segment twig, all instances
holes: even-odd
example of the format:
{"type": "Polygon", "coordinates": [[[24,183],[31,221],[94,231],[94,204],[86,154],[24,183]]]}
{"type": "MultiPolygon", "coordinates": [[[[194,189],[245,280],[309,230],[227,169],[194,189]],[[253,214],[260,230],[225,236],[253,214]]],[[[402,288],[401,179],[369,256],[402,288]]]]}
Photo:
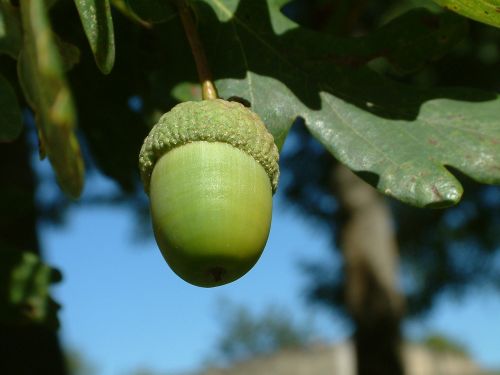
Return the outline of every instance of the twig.
{"type": "Polygon", "coordinates": [[[216,89],[212,79],[212,75],[208,63],[199,35],[192,16],[191,10],[185,0],[174,0],[179,12],[186,35],[190,45],[195,62],[199,78],[202,88],[202,97],[204,100],[217,99],[218,97],[216,89]]]}

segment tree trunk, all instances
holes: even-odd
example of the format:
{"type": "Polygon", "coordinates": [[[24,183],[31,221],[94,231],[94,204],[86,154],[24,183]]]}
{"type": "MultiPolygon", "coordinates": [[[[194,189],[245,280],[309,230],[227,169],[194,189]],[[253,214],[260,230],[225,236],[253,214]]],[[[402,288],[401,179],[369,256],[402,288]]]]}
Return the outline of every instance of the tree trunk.
{"type": "MultiPolygon", "coordinates": [[[[35,202],[35,181],[29,161],[30,155],[25,136],[21,136],[16,142],[5,144],[0,144],[0,174],[1,178],[0,191],[0,251],[30,251],[39,254],[39,245],[36,228],[37,213],[35,202]]],[[[25,325],[13,325],[0,323],[0,374],[31,375],[40,374],[63,375],[67,374],[63,356],[56,333],[49,329],[35,324],[25,325]]]]}
{"type": "Polygon", "coordinates": [[[384,198],[373,188],[345,167],[339,164],[334,171],[334,182],[343,215],[340,233],[340,246],[344,255],[346,275],[345,290],[346,305],[355,323],[354,338],[355,342],[357,369],[359,375],[402,375],[404,371],[401,352],[401,339],[400,324],[404,309],[404,301],[398,290],[398,253],[390,211],[384,198]]]}

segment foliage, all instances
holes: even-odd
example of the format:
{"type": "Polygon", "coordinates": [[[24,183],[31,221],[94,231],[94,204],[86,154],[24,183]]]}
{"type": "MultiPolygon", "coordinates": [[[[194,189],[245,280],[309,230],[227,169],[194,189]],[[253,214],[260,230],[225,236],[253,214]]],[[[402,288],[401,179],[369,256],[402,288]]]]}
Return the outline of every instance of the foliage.
{"type": "Polygon", "coordinates": [[[30,252],[20,253],[16,251],[3,251],[0,255],[0,323],[16,325],[37,324],[55,328],[59,325],[57,314],[59,305],[49,297],[49,287],[51,283],[59,282],[61,278],[60,272],[42,263],[37,256],[30,252]]]}
{"type": "MultiPolygon", "coordinates": [[[[332,164],[332,155],[386,194],[416,206],[439,207],[457,203],[462,195],[463,174],[481,183],[500,183],[500,100],[498,96],[498,29],[469,22],[463,17],[428,6],[415,10],[417,1],[405,2],[405,13],[391,2],[367,5],[372,22],[366,27],[353,28],[359,15],[351,14],[321,32],[290,18],[295,3],[284,0],[199,0],[191,2],[220,94],[250,103],[282,146],[293,123],[301,122],[322,146],[301,137],[295,157],[288,159],[303,169],[296,175],[305,184],[291,193],[306,198],[304,207],[331,219],[335,214],[334,205],[321,206],[325,196],[310,193],[326,193],[324,166],[332,164]],[[300,158],[305,147],[311,147],[313,158],[300,158]],[[324,185],[314,184],[314,172],[324,185]]],[[[157,118],[180,99],[199,98],[192,55],[174,8],[161,2],[142,0],[87,1],[0,0],[0,142],[13,140],[21,134],[22,110],[30,107],[34,113],[40,141],[40,155],[48,155],[62,189],[72,198],[81,195],[84,176],[81,148],[85,150],[87,168],[94,165],[117,182],[129,199],[138,195],[137,155],[143,138],[157,118]]],[[[443,269],[454,262],[452,248],[479,239],[485,254],[492,254],[491,234],[498,223],[493,214],[487,224],[475,205],[489,206],[477,198],[487,190],[469,182],[472,189],[456,212],[466,212],[465,219],[452,228],[447,223],[448,211],[420,211],[422,224],[430,217],[444,221],[440,231],[453,234],[454,244],[444,244],[444,238],[424,224],[417,229],[428,250],[437,250],[442,263],[429,262],[423,255],[410,264],[423,265],[425,286],[435,288],[430,294],[418,288],[421,305],[428,305],[444,282],[461,283],[475,273],[475,268],[464,273],[441,273],[443,269]],[[479,229],[468,237],[461,230],[470,228],[479,229]]],[[[394,210],[401,215],[400,237],[413,228],[403,220],[406,208],[399,206],[394,210]]],[[[477,16],[487,2],[477,2],[474,18],[484,21],[485,16],[477,16]]],[[[410,255],[415,248],[415,236],[404,245],[410,255]]],[[[8,203],[15,195],[1,197],[8,203]]]]}
{"type": "Polygon", "coordinates": [[[312,329],[306,325],[294,322],[291,316],[285,309],[271,306],[259,314],[254,314],[245,307],[231,305],[226,301],[220,311],[220,319],[222,334],[219,340],[217,357],[225,363],[231,363],[255,357],[272,354],[282,349],[302,348],[310,344],[313,338],[312,329]]]}
{"type": "MultiPolygon", "coordinates": [[[[313,31],[293,22],[280,11],[289,1],[271,0],[266,2],[201,0],[192,3],[220,92],[223,97],[237,96],[246,99],[262,117],[280,146],[296,117],[301,116],[312,133],[336,158],[364,176],[382,192],[417,206],[444,206],[457,203],[462,195],[462,186],[446,167],[452,166],[480,182],[500,183],[498,140],[500,136],[496,113],[500,107],[497,95],[491,92],[460,88],[421,88],[399,82],[388,75],[375,72],[369,65],[376,59],[386,61],[395,72],[408,73],[420,69],[429,62],[441,58],[466,35],[467,25],[463,18],[447,13],[433,13],[428,10],[413,10],[362,37],[348,38],[313,31]]],[[[121,124],[120,117],[130,111],[122,94],[139,95],[144,103],[143,119],[124,119],[136,129],[150,126],[154,118],[173,104],[171,92],[179,92],[179,87],[193,81],[193,67],[189,50],[172,7],[136,0],[115,3],[126,19],[111,15],[109,2],[75,1],[79,17],[99,69],[108,74],[115,64],[115,70],[106,80],[90,68],[85,56],[69,74],[73,91],[68,91],[65,81],[62,61],[68,46],[56,41],[68,38],[86,54],[81,29],[75,28],[75,11],[68,4],[56,1],[52,6],[53,26],[45,16],[48,10],[42,0],[22,0],[18,9],[3,0],[2,15],[5,24],[2,50],[18,60],[19,79],[27,101],[36,112],[42,144],[56,171],[60,185],[71,196],[78,196],[81,190],[83,174],[79,149],[73,135],[75,120],[71,96],[73,92],[79,110],[79,123],[88,138],[100,164],[109,164],[114,155],[106,150],[123,147],[121,141],[134,144],[120,155],[134,155],[142,130],[130,135],[113,129],[115,123],[121,124]],[[109,86],[109,98],[98,103],[91,89],[104,82],[109,86]],[[140,44],[148,39],[148,49],[140,44]]],[[[113,167],[101,166],[106,172],[122,179],[113,168],[128,169],[125,174],[135,174],[135,163],[112,161],[113,167]]],[[[8,81],[15,85],[17,78],[9,76],[8,81]]]]}
{"type": "MultiPolygon", "coordinates": [[[[442,294],[450,291],[458,295],[470,290],[471,287],[500,287],[497,276],[499,271],[497,262],[499,241],[497,234],[500,228],[499,201],[500,191],[499,187],[479,185],[459,172],[454,171],[466,190],[461,204],[446,210],[416,209],[392,200],[387,202],[391,205],[402,264],[403,293],[407,296],[407,311],[410,316],[425,313],[442,294]]],[[[331,174],[336,162],[308,133],[304,126],[298,123],[289,139],[288,151],[282,155],[284,191],[288,199],[299,207],[301,212],[321,223],[320,227],[332,233],[332,243],[337,244],[342,218],[335,197],[335,187],[331,183],[331,174]]],[[[496,46],[500,41],[500,30],[472,22],[468,35],[460,44],[441,60],[425,67],[411,75],[397,76],[384,64],[377,65],[377,70],[394,78],[413,85],[436,85],[457,86],[466,83],[474,87],[499,91],[500,77],[496,72],[500,64],[500,55],[496,46]]],[[[344,300],[343,289],[345,280],[342,266],[338,264],[338,258],[335,254],[331,262],[310,262],[305,267],[310,277],[309,293],[312,299],[338,311],[342,309],[344,300]]],[[[394,16],[395,7],[387,7],[383,13],[394,16]]],[[[335,253],[339,249],[333,245],[332,249],[335,253]]]]}
{"type": "Polygon", "coordinates": [[[462,344],[455,341],[445,336],[438,334],[433,334],[426,337],[422,340],[422,344],[434,352],[439,353],[450,353],[459,355],[464,357],[468,356],[468,352],[466,348],[462,344]]]}
{"type": "Polygon", "coordinates": [[[65,353],[65,357],[68,369],[68,373],[71,375],[96,375],[98,372],[92,363],[90,363],[88,359],[81,353],[75,350],[70,350],[65,353]]]}
{"type": "Polygon", "coordinates": [[[95,57],[96,63],[99,68],[104,74],[108,74],[112,69],[115,57],[114,32],[109,0],[98,1],[94,0],[76,0],[75,3],[79,13],[85,32],[90,44],[91,49],[95,57]]]}
{"type": "MultiPolygon", "coordinates": [[[[227,21],[219,27],[222,35],[233,35],[225,45],[231,51],[241,50],[242,54],[232,54],[219,63],[215,59],[216,75],[233,77],[221,80],[218,86],[223,95],[231,93],[246,98],[269,126],[279,145],[296,117],[301,115],[312,134],[339,160],[356,171],[371,175],[371,181],[380,191],[417,206],[445,206],[458,202],[462,193],[461,185],[443,166],[449,164],[483,182],[497,182],[496,172],[491,173],[498,154],[490,142],[499,136],[496,116],[499,102],[494,94],[456,88],[424,90],[399,84],[366,68],[366,64],[375,58],[385,58],[397,69],[405,71],[416,69],[424,62],[434,58],[437,43],[441,54],[460,40],[463,30],[463,20],[444,15],[440,16],[421,11],[405,15],[364,38],[346,39],[318,33],[299,27],[281,13],[278,2],[271,2],[267,5],[242,0],[235,8],[212,2],[219,22],[227,21]],[[259,23],[251,24],[252,14],[261,14],[259,23]],[[490,156],[491,166],[480,156],[484,152],[490,156]],[[404,40],[393,39],[392,35],[402,35],[404,40]],[[470,150],[471,160],[462,150],[470,150]],[[428,52],[427,56],[419,56],[420,51],[428,52]],[[463,144],[465,148],[457,148],[455,144],[463,144]],[[479,167],[473,171],[472,164],[479,167]]],[[[215,43],[208,40],[209,51],[218,52],[221,43],[218,38],[215,43]]],[[[214,28],[213,21],[206,27],[214,28]]]]}
{"type": "MultiPolygon", "coordinates": [[[[221,97],[247,102],[263,119],[281,148],[294,122],[303,124],[291,160],[293,173],[284,181],[290,197],[318,218],[338,219],[327,178],[333,162],[343,162],[383,193],[419,207],[442,207],[458,203],[466,186],[463,204],[449,211],[422,210],[408,216],[408,207],[393,203],[408,285],[410,312],[423,312],[446,287],[460,287],[471,281],[497,274],[492,255],[498,247],[498,191],[472,183],[469,179],[488,184],[500,184],[500,111],[498,63],[498,29],[480,25],[419,0],[401,2],[331,1],[306,1],[301,6],[322,6],[336,16],[320,31],[293,14],[298,1],[278,0],[194,0],[190,2],[221,97]],[[456,257],[456,248],[467,248],[466,256],[456,257]],[[307,138],[304,128],[315,138],[307,138]]],[[[84,188],[84,156],[87,170],[96,167],[116,181],[122,190],[110,200],[133,202],[144,208],[144,197],[140,192],[136,160],[142,141],[154,122],[178,101],[199,98],[192,55],[175,8],[170,3],[154,0],[18,0],[0,0],[0,142],[12,142],[22,134],[22,124],[35,118],[41,157],[48,156],[61,188],[70,197],[77,198],[84,188]]],[[[228,361],[272,352],[282,347],[305,345],[308,333],[288,320],[284,312],[272,310],[260,317],[228,309],[226,333],[221,340],[220,355],[228,361]]],[[[55,305],[48,295],[48,284],[52,279],[50,268],[32,257],[23,260],[25,250],[36,251],[36,238],[27,250],[23,241],[15,241],[20,261],[0,263],[9,266],[2,285],[15,285],[3,294],[12,320],[17,321],[28,311],[32,320],[53,322],[55,305]]],[[[2,196],[2,207],[30,205],[34,196],[28,163],[16,154],[8,161],[21,166],[2,196]]],[[[312,295],[338,307],[341,302],[342,272],[332,276],[332,268],[314,267],[316,282],[312,295]]],[[[462,14],[498,26],[498,12],[490,12],[491,1],[470,2],[464,1],[436,1],[462,14]]],[[[45,212],[39,205],[36,212],[22,211],[27,216],[39,215],[22,228],[18,237],[35,232],[34,224],[45,212]]],[[[50,344],[32,351],[58,367],[48,354],[50,344]]],[[[15,342],[23,339],[13,330],[8,341],[15,342]]],[[[316,21],[329,12],[316,13],[316,21]]],[[[3,255],[12,249],[0,246],[3,255]]]]}
{"type": "Polygon", "coordinates": [[[483,0],[479,1],[465,0],[434,0],[439,4],[451,10],[476,20],[499,27],[500,27],[500,2],[496,0],[483,0]]]}
{"type": "Polygon", "coordinates": [[[76,118],[72,96],[64,75],[62,58],[48,19],[48,12],[44,1],[23,0],[21,4],[22,8],[21,17],[24,33],[23,44],[18,57],[18,67],[19,83],[23,90],[26,100],[35,111],[41,146],[41,153],[43,157],[47,154],[52,164],[61,187],[70,197],[76,198],[80,195],[83,185],[84,174],[79,145],[74,133],[76,118]]]}
{"type": "Polygon", "coordinates": [[[20,135],[21,129],[21,121],[20,123],[21,114],[19,106],[13,90],[9,83],[5,79],[0,76],[0,119],[1,123],[0,128],[0,141],[10,141],[15,139],[20,135]]]}

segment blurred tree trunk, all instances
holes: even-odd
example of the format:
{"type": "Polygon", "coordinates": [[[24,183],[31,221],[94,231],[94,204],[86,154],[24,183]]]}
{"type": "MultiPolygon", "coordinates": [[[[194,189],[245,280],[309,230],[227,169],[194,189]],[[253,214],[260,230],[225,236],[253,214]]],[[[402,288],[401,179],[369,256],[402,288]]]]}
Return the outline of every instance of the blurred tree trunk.
{"type": "MultiPolygon", "coordinates": [[[[1,200],[0,205],[0,251],[31,251],[39,254],[39,245],[36,228],[37,214],[35,202],[35,181],[29,160],[30,154],[24,133],[18,140],[12,143],[0,144],[0,174],[1,178],[0,191],[1,200]]],[[[0,374],[32,375],[36,374],[67,375],[62,351],[55,331],[35,324],[27,325],[12,325],[0,323],[0,374]]]]}
{"type": "Polygon", "coordinates": [[[401,338],[400,325],[404,310],[404,301],[398,290],[398,253],[390,211],[384,198],[373,188],[345,167],[338,163],[334,171],[333,181],[343,216],[340,232],[340,244],[345,262],[346,279],[344,293],[347,307],[356,327],[354,336],[357,362],[358,375],[402,375],[404,371],[401,352],[401,338]]]}

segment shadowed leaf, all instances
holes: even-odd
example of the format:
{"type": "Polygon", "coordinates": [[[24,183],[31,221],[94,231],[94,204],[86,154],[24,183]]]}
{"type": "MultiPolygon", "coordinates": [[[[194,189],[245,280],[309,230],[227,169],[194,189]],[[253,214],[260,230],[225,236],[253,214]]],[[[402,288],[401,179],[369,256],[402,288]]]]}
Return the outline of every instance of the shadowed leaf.
{"type": "Polygon", "coordinates": [[[18,137],[22,129],[21,114],[20,109],[15,92],[8,81],[1,76],[0,77],[0,142],[6,142],[14,140],[18,137]]]}
{"type": "Polygon", "coordinates": [[[9,251],[1,251],[0,256],[0,281],[0,322],[11,324],[23,324],[32,323],[44,325],[53,329],[57,329],[59,325],[57,314],[59,306],[49,295],[49,288],[52,283],[59,282],[62,277],[61,272],[41,262],[37,255],[29,252],[9,251]]]}
{"type": "Polygon", "coordinates": [[[0,0],[0,53],[5,53],[17,60],[17,56],[21,47],[22,41],[21,26],[19,16],[19,11],[6,0],[0,0]]]}
{"type": "Polygon", "coordinates": [[[79,63],[80,59],[80,51],[76,45],[69,43],[61,39],[57,34],[53,34],[54,40],[56,44],[60,54],[64,71],[68,71],[72,69],[75,65],[79,63]]]}
{"type": "Polygon", "coordinates": [[[125,0],[134,13],[143,20],[148,22],[157,23],[168,21],[174,17],[176,13],[175,9],[171,2],[167,0],[125,0]]]}

